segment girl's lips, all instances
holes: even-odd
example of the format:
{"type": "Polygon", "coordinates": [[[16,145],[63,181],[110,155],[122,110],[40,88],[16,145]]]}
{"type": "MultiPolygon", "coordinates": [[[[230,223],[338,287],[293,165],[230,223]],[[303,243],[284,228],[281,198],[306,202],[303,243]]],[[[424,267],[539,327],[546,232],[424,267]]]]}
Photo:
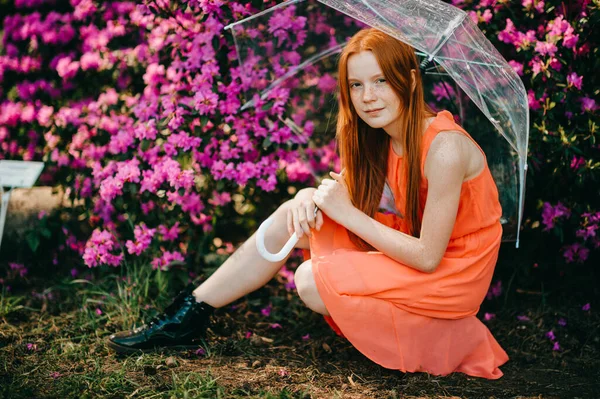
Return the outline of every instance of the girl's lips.
{"type": "Polygon", "coordinates": [[[379,109],[371,111],[366,111],[367,114],[372,115],[376,114],[382,110],[384,108],[380,109],[379,109]]]}

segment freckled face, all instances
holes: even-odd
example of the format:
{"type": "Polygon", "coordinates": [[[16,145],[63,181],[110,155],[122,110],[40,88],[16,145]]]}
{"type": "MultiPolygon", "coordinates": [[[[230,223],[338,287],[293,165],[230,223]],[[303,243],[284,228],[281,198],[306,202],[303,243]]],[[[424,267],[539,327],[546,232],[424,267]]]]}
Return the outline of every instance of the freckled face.
{"type": "Polygon", "coordinates": [[[364,51],[351,55],[348,59],[347,67],[351,101],[359,116],[365,123],[374,128],[383,128],[391,137],[395,135],[394,130],[400,118],[400,113],[399,108],[401,103],[398,97],[386,80],[381,70],[375,57],[371,51],[364,51]]]}

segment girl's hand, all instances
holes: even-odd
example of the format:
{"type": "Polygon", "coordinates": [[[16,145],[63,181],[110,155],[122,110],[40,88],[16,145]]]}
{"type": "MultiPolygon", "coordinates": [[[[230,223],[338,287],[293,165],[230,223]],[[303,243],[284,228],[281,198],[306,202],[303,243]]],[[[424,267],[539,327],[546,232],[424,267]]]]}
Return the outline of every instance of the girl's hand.
{"type": "Polygon", "coordinates": [[[287,225],[290,236],[295,232],[300,239],[305,233],[309,238],[311,235],[310,229],[315,228],[319,231],[323,224],[323,217],[322,212],[318,210],[315,217],[315,212],[316,206],[312,199],[296,198],[292,206],[287,213],[287,225]]]}
{"type": "Polygon", "coordinates": [[[312,198],[314,203],[330,218],[339,224],[344,225],[344,220],[355,208],[351,201],[346,184],[343,177],[345,170],[342,170],[340,174],[333,172],[330,173],[334,180],[328,179],[324,179],[314,193],[312,198]]]}

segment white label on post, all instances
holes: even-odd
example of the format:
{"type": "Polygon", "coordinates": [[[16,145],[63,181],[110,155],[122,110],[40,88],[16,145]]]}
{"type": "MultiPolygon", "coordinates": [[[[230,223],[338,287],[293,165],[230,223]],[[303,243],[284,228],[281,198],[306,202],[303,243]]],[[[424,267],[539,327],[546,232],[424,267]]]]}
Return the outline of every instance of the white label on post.
{"type": "Polygon", "coordinates": [[[0,160],[0,185],[7,187],[12,187],[29,188],[34,185],[44,167],[44,162],[24,161],[0,160]]]}

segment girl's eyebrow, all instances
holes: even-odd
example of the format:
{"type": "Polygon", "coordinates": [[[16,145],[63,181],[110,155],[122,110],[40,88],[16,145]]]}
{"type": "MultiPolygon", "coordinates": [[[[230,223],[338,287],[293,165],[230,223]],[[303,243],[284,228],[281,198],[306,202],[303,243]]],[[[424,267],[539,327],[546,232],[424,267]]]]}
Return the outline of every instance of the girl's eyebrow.
{"type": "MultiPolygon", "coordinates": [[[[369,79],[373,79],[380,76],[384,76],[383,73],[379,73],[374,75],[369,79]]],[[[359,79],[351,77],[350,78],[349,76],[348,81],[356,80],[360,81],[359,79]]]]}

